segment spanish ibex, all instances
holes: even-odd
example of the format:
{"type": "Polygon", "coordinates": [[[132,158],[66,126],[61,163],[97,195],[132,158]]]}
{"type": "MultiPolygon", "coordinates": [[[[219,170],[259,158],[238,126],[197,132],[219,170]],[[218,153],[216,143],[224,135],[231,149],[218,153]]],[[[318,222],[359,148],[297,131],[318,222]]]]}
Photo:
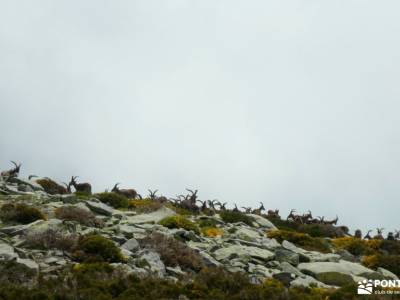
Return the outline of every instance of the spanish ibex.
{"type": "Polygon", "coordinates": [[[119,189],[118,186],[121,183],[116,183],[112,189],[111,191],[115,193],[119,194],[131,199],[135,199],[138,195],[137,191],[134,189],[119,189]]]}
{"type": "Polygon", "coordinates": [[[279,213],[279,209],[274,209],[276,210],[269,209],[267,212],[267,216],[269,217],[276,218],[280,218],[279,213]]]}
{"type": "Polygon", "coordinates": [[[264,206],[262,202],[259,203],[261,204],[260,207],[258,209],[254,209],[252,212],[252,214],[261,215],[263,210],[265,210],[264,206]]]}
{"type": "Polygon", "coordinates": [[[76,182],[76,178],[78,178],[78,176],[72,176],[70,181],[69,186],[73,186],[77,192],[84,192],[90,194],[91,194],[91,192],[92,188],[90,183],[78,183],[76,182]]]}
{"type": "Polygon", "coordinates": [[[10,169],[6,171],[1,172],[1,177],[5,177],[5,178],[9,179],[13,178],[18,177],[22,163],[18,164],[13,161],[10,162],[13,164],[14,164],[14,168],[10,169]]]}

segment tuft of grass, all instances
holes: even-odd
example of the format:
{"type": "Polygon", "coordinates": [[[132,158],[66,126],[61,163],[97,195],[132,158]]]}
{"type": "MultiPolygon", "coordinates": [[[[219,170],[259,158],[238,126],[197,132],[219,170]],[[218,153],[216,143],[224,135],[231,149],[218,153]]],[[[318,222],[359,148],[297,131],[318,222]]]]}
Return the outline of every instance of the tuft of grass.
{"type": "Polygon", "coordinates": [[[74,235],[66,235],[59,231],[51,229],[42,232],[32,233],[26,236],[24,246],[28,248],[44,250],[56,249],[69,252],[73,250],[76,246],[78,238],[74,235]]]}
{"type": "Polygon", "coordinates": [[[223,211],[219,213],[222,220],[227,223],[235,223],[242,222],[250,226],[253,226],[254,218],[251,217],[241,212],[227,211],[223,211]]]}
{"type": "Polygon", "coordinates": [[[291,242],[296,245],[307,250],[316,251],[327,253],[331,252],[329,245],[327,241],[321,238],[314,238],[307,234],[289,231],[281,230],[275,230],[267,232],[268,238],[274,238],[280,242],[284,240],[291,242]]]}
{"type": "Polygon", "coordinates": [[[173,216],[167,217],[163,219],[159,222],[159,224],[168,228],[182,228],[189,231],[191,230],[199,234],[200,232],[196,224],[191,221],[185,217],[180,215],[175,215],[173,216]]]}

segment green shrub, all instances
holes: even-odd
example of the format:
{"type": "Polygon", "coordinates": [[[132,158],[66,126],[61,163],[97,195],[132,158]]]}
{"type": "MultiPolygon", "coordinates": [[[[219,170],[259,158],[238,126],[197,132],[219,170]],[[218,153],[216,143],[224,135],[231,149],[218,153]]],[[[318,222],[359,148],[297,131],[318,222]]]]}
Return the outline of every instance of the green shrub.
{"type": "Polygon", "coordinates": [[[103,192],[105,193],[100,193],[95,195],[100,201],[111,206],[116,209],[123,208],[128,208],[129,204],[129,200],[124,196],[113,192],[103,192]]]}
{"type": "Polygon", "coordinates": [[[78,241],[77,246],[74,252],[74,256],[78,261],[85,262],[121,262],[125,260],[119,248],[110,240],[106,238],[99,235],[87,235],[85,236],[81,236],[78,241]]]}
{"type": "Polygon", "coordinates": [[[40,186],[42,186],[45,192],[52,195],[59,194],[66,194],[67,192],[67,191],[66,187],[60,185],[54,181],[48,178],[45,178],[36,180],[36,181],[40,186]]]}
{"type": "Polygon", "coordinates": [[[74,193],[77,197],[79,199],[85,200],[89,200],[91,197],[92,196],[91,193],[83,191],[75,191],[74,193]]]}
{"type": "Polygon", "coordinates": [[[14,222],[24,224],[28,224],[40,219],[46,220],[45,215],[39,210],[37,208],[23,204],[13,204],[9,203],[3,205],[0,210],[0,219],[5,222],[14,222]]]}
{"type": "Polygon", "coordinates": [[[274,238],[280,242],[286,240],[298,246],[307,250],[316,251],[327,253],[331,252],[330,250],[329,243],[325,240],[321,238],[313,238],[307,234],[289,231],[281,230],[275,230],[268,232],[268,238],[274,238]]]}
{"type": "Polygon", "coordinates": [[[104,224],[104,222],[96,217],[91,211],[87,210],[74,206],[64,206],[57,208],[55,211],[55,216],[59,219],[69,221],[75,221],[82,225],[94,227],[102,227],[104,224]]]}
{"type": "Polygon", "coordinates": [[[352,277],[350,275],[342,273],[334,272],[321,272],[323,273],[318,273],[316,277],[317,280],[329,285],[338,286],[343,286],[354,281],[352,277]]]}
{"type": "Polygon", "coordinates": [[[215,219],[209,218],[205,219],[200,219],[198,223],[201,228],[206,227],[216,227],[218,223],[215,219]]]}
{"type": "Polygon", "coordinates": [[[141,246],[147,248],[154,250],[159,254],[162,261],[168,266],[174,267],[179,266],[186,269],[197,271],[201,270],[204,266],[203,260],[201,256],[194,250],[187,246],[183,243],[173,238],[164,235],[159,233],[153,233],[153,234],[139,241],[141,246]]]}
{"type": "Polygon", "coordinates": [[[168,228],[182,228],[189,231],[191,230],[197,233],[200,233],[198,228],[196,224],[189,220],[185,217],[180,215],[176,215],[168,217],[167,217],[163,219],[159,222],[159,224],[168,228]]]}
{"type": "Polygon", "coordinates": [[[255,219],[241,212],[227,211],[223,211],[219,213],[223,221],[227,223],[233,223],[242,222],[250,226],[252,226],[255,219]]]}

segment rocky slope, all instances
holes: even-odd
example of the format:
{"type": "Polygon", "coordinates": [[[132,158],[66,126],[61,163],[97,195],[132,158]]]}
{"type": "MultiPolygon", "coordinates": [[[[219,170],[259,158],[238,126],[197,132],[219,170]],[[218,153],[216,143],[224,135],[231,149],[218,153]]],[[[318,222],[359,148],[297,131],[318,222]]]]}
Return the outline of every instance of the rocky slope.
{"type": "MultiPolygon", "coordinates": [[[[37,284],[38,278],[55,278],[68,267],[77,268],[81,265],[101,261],[106,261],[126,274],[134,274],[142,278],[149,276],[176,282],[182,281],[203,268],[222,268],[230,273],[241,272],[245,273],[252,284],[261,284],[269,278],[280,282],[286,287],[317,287],[329,289],[336,289],[347,284],[369,278],[377,278],[398,279],[397,275],[383,267],[368,268],[362,261],[363,255],[354,255],[344,248],[336,245],[331,238],[314,238],[327,247],[318,252],[318,247],[302,246],[301,241],[285,240],[275,224],[262,215],[246,214],[227,216],[218,211],[214,214],[192,213],[168,202],[154,204],[157,200],[148,199],[140,200],[129,200],[129,207],[117,208],[107,204],[114,203],[106,197],[114,199],[111,193],[102,196],[82,194],[51,195],[45,192],[43,187],[34,180],[19,178],[13,178],[8,181],[0,180],[0,264],[3,273],[8,262],[12,262],[18,273],[17,284],[31,287],[37,284]],[[117,255],[102,254],[102,250],[110,246],[106,243],[97,246],[91,245],[84,237],[103,236],[115,246],[117,255]],[[24,211],[28,208],[36,208],[40,214],[24,211]],[[237,215],[241,221],[235,222],[237,215]],[[22,212],[22,217],[16,218],[22,212]]],[[[0,280],[13,281],[0,276],[0,280]]],[[[181,299],[188,299],[188,296],[181,295],[181,299]]]]}

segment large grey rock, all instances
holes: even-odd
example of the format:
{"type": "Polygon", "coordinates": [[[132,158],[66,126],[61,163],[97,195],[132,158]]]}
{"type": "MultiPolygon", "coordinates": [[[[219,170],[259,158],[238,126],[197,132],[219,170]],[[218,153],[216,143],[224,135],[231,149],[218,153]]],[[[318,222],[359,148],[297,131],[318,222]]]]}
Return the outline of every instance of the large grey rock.
{"type": "Polygon", "coordinates": [[[113,214],[114,210],[113,208],[101,202],[89,201],[85,201],[86,205],[94,212],[108,216],[110,216],[113,214]]]}
{"type": "Polygon", "coordinates": [[[280,262],[287,262],[295,266],[297,266],[299,263],[299,254],[296,253],[292,251],[282,248],[278,249],[276,249],[275,252],[276,258],[274,258],[280,262]]]}
{"type": "Polygon", "coordinates": [[[147,250],[145,250],[140,254],[140,259],[141,259],[145,260],[148,264],[150,268],[150,270],[158,275],[158,276],[163,277],[166,275],[166,269],[164,264],[161,260],[159,254],[155,252],[147,250]]]}
{"type": "Polygon", "coordinates": [[[306,276],[302,273],[296,268],[289,263],[287,262],[283,262],[280,264],[280,268],[283,272],[287,272],[293,274],[297,276],[306,276]]]}
{"type": "Polygon", "coordinates": [[[246,261],[252,258],[257,258],[266,261],[273,259],[275,255],[271,251],[264,249],[239,245],[234,245],[226,247],[216,250],[214,253],[215,258],[219,261],[238,257],[246,261]]]}
{"type": "Polygon", "coordinates": [[[38,272],[39,270],[39,265],[34,261],[30,259],[24,259],[18,258],[16,261],[16,263],[23,265],[27,268],[33,271],[38,272]]]}
{"type": "Polygon", "coordinates": [[[365,267],[360,264],[346,261],[341,259],[339,262],[320,262],[302,263],[298,265],[298,269],[303,272],[315,276],[320,273],[335,272],[352,275],[357,275],[357,276],[374,273],[376,272],[365,267]]]}
{"type": "Polygon", "coordinates": [[[262,265],[258,265],[249,263],[248,266],[248,272],[253,274],[257,274],[262,276],[265,278],[272,278],[274,274],[278,274],[276,273],[280,272],[274,269],[269,269],[266,267],[262,265]]]}
{"type": "Polygon", "coordinates": [[[127,217],[127,223],[132,224],[153,223],[157,223],[163,219],[177,214],[172,210],[167,207],[163,206],[158,210],[151,213],[146,214],[142,214],[130,217],[127,217]]]}
{"type": "Polygon", "coordinates": [[[139,244],[137,240],[133,238],[130,239],[123,244],[122,245],[121,247],[125,249],[130,251],[134,251],[138,249],[139,248],[139,244]]]}
{"type": "Polygon", "coordinates": [[[385,269],[381,267],[378,267],[377,272],[378,272],[384,276],[386,278],[394,280],[398,280],[399,279],[398,276],[388,270],[385,269]]]}
{"type": "Polygon", "coordinates": [[[12,260],[19,257],[18,256],[16,252],[15,254],[14,248],[11,246],[5,243],[0,241],[0,261],[7,261],[12,260]]]}
{"type": "Polygon", "coordinates": [[[276,230],[277,228],[274,224],[267,219],[261,216],[254,214],[248,214],[248,216],[250,216],[254,218],[256,223],[260,226],[263,227],[268,230],[276,230]]]}
{"type": "Polygon", "coordinates": [[[293,287],[299,286],[302,287],[309,287],[310,285],[314,285],[318,287],[325,288],[329,288],[330,286],[323,283],[310,276],[307,275],[302,277],[297,277],[295,280],[291,281],[290,285],[293,287]]]}
{"type": "Polygon", "coordinates": [[[244,227],[240,227],[234,234],[234,236],[240,239],[248,241],[255,241],[263,236],[257,231],[249,228],[244,227]]]}
{"type": "Polygon", "coordinates": [[[16,178],[10,178],[9,182],[16,183],[19,185],[24,185],[28,186],[34,191],[44,191],[43,187],[36,182],[32,180],[20,178],[18,177],[14,177],[16,178]]]}
{"type": "Polygon", "coordinates": [[[138,228],[134,226],[126,225],[123,224],[118,226],[120,233],[124,235],[125,237],[130,238],[137,237],[141,237],[145,235],[146,234],[146,230],[141,228],[138,228]]]}
{"type": "Polygon", "coordinates": [[[313,251],[309,251],[296,246],[290,242],[285,240],[281,243],[283,247],[304,257],[309,261],[314,262],[326,262],[324,261],[333,262],[338,262],[340,259],[340,255],[332,253],[324,253],[313,251]]]}

